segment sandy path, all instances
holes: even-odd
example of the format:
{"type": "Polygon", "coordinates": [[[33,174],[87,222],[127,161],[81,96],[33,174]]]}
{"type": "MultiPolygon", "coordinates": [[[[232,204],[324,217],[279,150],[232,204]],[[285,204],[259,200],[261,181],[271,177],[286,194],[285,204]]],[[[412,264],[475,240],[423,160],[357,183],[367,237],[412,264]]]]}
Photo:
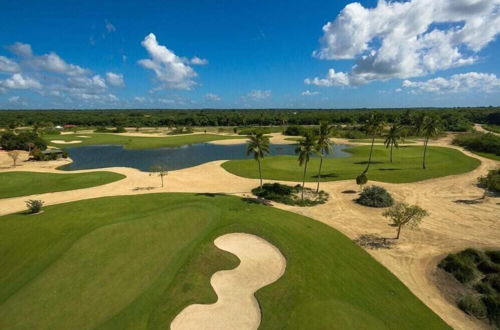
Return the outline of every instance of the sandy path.
{"type": "Polygon", "coordinates": [[[481,124],[474,124],[474,129],[477,131],[484,133],[490,133],[495,135],[500,136],[500,134],[498,133],[492,132],[487,130],[483,128],[481,124]]]}
{"type": "Polygon", "coordinates": [[[60,144],[78,144],[83,142],[80,140],[73,140],[69,141],[59,140],[51,140],[51,143],[60,144]]]}
{"type": "Polygon", "coordinates": [[[171,324],[171,330],[212,329],[257,329],[261,320],[261,315],[259,305],[254,295],[257,290],[278,280],[284,273],[286,265],[286,260],[279,250],[268,242],[257,236],[243,233],[232,233],[218,237],[214,242],[217,247],[234,254],[241,260],[240,265],[234,269],[219,271],[213,275],[210,282],[218,297],[217,303],[211,304],[194,304],[187,307],[177,315],[171,324]]]}
{"type": "MultiPolygon", "coordinates": [[[[472,200],[482,196],[484,191],[475,185],[478,177],[499,166],[500,162],[481,157],[449,144],[454,136],[450,136],[430,143],[434,145],[445,146],[460,150],[469,156],[480,159],[483,163],[476,169],[468,173],[412,183],[400,184],[375,183],[388,189],[396,200],[416,204],[428,210],[430,214],[416,230],[403,230],[401,238],[395,248],[388,250],[368,250],[368,252],[393,273],[419,298],[455,329],[481,329],[481,324],[466,315],[452,303],[445,299],[433,282],[433,273],[438,262],[444,255],[469,247],[500,247],[500,198],[489,197],[483,203],[470,205],[456,202],[458,200],[472,200]]],[[[220,165],[225,161],[216,161],[189,168],[170,172],[165,179],[165,188],[160,188],[160,178],[131,168],[117,168],[99,169],[113,171],[126,175],[126,179],[101,186],[70,191],[12,198],[0,200],[0,215],[25,210],[25,199],[42,199],[49,205],[105,196],[138,194],[156,192],[199,192],[222,193],[239,195],[250,194],[250,190],[257,185],[258,180],[244,178],[228,173],[220,165]],[[154,190],[146,190],[150,186],[154,190]]],[[[320,188],[330,193],[331,197],[327,203],[313,207],[300,208],[274,204],[277,207],[310,217],[326,223],[351,238],[355,238],[362,234],[377,234],[387,237],[394,237],[395,233],[394,229],[382,215],[383,210],[364,207],[352,202],[356,195],[345,194],[341,191],[358,188],[353,180],[322,183],[320,188]]],[[[33,162],[20,162],[21,166],[13,169],[6,152],[0,152],[0,167],[2,171],[22,170],[42,172],[65,173],[54,169],[69,161],[33,162]]],[[[306,183],[310,187],[314,187],[315,183],[306,183]]],[[[87,172],[89,171],[75,171],[70,173],[87,172]]]]}

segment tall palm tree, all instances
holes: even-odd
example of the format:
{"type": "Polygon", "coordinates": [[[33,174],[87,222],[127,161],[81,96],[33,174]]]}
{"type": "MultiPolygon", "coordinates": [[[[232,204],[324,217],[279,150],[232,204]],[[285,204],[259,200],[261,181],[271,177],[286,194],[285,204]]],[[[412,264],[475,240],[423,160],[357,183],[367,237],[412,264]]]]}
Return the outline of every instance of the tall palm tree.
{"type": "Polygon", "coordinates": [[[367,173],[369,169],[371,162],[374,144],[375,137],[377,134],[382,132],[384,126],[384,122],[380,114],[376,113],[371,113],[363,128],[367,134],[371,135],[371,146],[367,166],[363,172],[363,174],[367,173]]]}
{"type": "Polygon", "coordinates": [[[333,142],[332,144],[329,137],[332,127],[329,127],[327,122],[321,122],[320,125],[316,143],[316,150],[320,156],[320,165],[319,163],[317,186],[316,193],[318,193],[319,189],[323,159],[324,155],[329,154],[332,149],[333,142]]]}
{"type": "Polygon", "coordinates": [[[422,162],[423,169],[426,169],[426,155],[429,138],[438,134],[441,128],[441,119],[436,116],[426,116],[425,120],[423,122],[421,133],[423,133],[425,137],[423,157],[423,164],[422,162]]]}
{"type": "Polygon", "coordinates": [[[251,135],[247,142],[247,155],[253,154],[254,158],[258,163],[259,174],[260,180],[260,189],[262,189],[262,181],[261,161],[267,153],[269,155],[269,137],[265,136],[262,132],[258,132],[251,135]]]}
{"type": "Polygon", "coordinates": [[[393,160],[393,147],[399,148],[398,142],[401,138],[401,136],[400,127],[398,123],[394,123],[390,128],[388,133],[384,142],[386,148],[390,148],[390,161],[392,164],[393,160]]]}
{"type": "Polygon", "coordinates": [[[298,154],[298,160],[300,166],[304,165],[304,169],[303,178],[301,198],[303,201],[304,197],[305,179],[306,175],[307,167],[311,155],[316,152],[315,145],[316,147],[315,138],[311,133],[307,133],[304,137],[299,143],[295,151],[296,154],[298,154]]]}

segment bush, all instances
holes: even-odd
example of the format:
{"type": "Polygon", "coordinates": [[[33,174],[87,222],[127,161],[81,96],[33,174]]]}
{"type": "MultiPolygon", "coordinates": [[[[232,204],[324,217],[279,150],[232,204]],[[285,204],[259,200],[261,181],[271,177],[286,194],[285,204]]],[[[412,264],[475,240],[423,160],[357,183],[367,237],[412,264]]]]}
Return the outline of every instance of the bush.
{"type": "Polygon", "coordinates": [[[496,273],[500,273],[500,265],[498,265],[488,260],[484,261],[483,261],[478,264],[477,267],[482,273],[487,274],[496,273]]]}
{"type": "Polygon", "coordinates": [[[495,290],[493,289],[489,283],[485,282],[480,282],[475,285],[474,284],[474,289],[478,292],[482,294],[488,295],[495,294],[495,290]]]}
{"type": "Polygon", "coordinates": [[[482,282],[489,284],[497,293],[500,293],[500,274],[496,273],[498,274],[489,274],[483,278],[482,282]]]}
{"type": "Polygon", "coordinates": [[[366,188],[361,192],[360,197],[355,201],[358,203],[365,206],[374,207],[388,207],[393,205],[394,201],[390,194],[383,188],[378,186],[373,186],[366,188]]]}
{"type": "Polygon", "coordinates": [[[363,173],[356,177],[356,184],[360,186],[361,187],[365,185],[368,181],[368,179],[365,173],[363,173]]]}
{"type": "Polygon", "coordinates": [[[459,145],[473,151],[479,152],[483,152],[495,154],[500,156],[500,137],[490,133],[483,134],[485,133],[473,132],[475,133],[462,134],[455,137],[452,143],[456,145],[459,145]]]}
{"type": "Polygon", "coordinates": [[[467,295],[463,297],[458,301],[458,307],[468,314],[477,317],[475,318],[483,319],[487,317],[488,313],[487,308],[479,296],[475,295],[467,295]]]}
{"type": "Polygon", "coordinates": [[[493,325],[498,328],[500,328],[500,296],[496,295],[490,295],[483,297],[482,301],[485,306],[486,306],[487,314],[488,318],[493,325]]]}
{"type": "Polygon", "coordinates": [[[485,254],[489,257],[491,261],[495,263],[500,264],[500,251],[485,251],[485,254]]]}
{"type": "Polygon", "coordinates": [[[317,129],[318,128],[312,128],[296,125],[292,125],[294,126],[288,126],[283,132],[284,135],[291,136],[304,136],[311,133],[316,133],[317,129]]]}
{"type": "Polygon", "coordinates": [[[29,211],[29,213],[34,214],[39,213],[42,209],[44,202],[40,200],[28,200],[27,202],[26,200],[26,205],[29,211]]]}
{"type": "Polygon", "coordinates": [[[473,265],[471,263],[464,260],[459,256],[455,254],[450,254],[444,259],[439,263],[438,267],[443,269],[447,272],[452,274],[459,282],[464,283],[469,282],[475,278],[475,274],[473,265]]]}
{"type": "MultiPolygon", "coordinates": [[[[500,168],[499,168],[495,170],[490,170],[486,176],[483,176],[478,179],[478,185],[493,192],[500,193],[500,168]]],[[[499,255],[500,255],[500,251],[499,250],[499,255]]],[[[499,257],[500,260],[500,256],[499,257]]]]}
{"type": "Polygon", "coordinates": [[[32,143],[36,146],[34,147],[44,150],[47,148],[47,143],[34,132],[22,132],[17,135],[11,132],[6,132],[1,135],[0,141],[0,146],[5,150],[26,150],[26,151],[30,149],[27,143],[32,143]]]}
{"type": "Polygon", "coordinates": [[[460,258],[467,260],[475,264],[486,260],[483,253],[482,252],[472,248],[469,248],[462,251],[457,254],[460,258]]]}
{"type": "Polygon", "coordinates": [[[320,190],[318,194],[311,189],[305,187],[304,193],[305,197],[303,201],[301,197],[302,188],[301,185],[292,186],[284,185],[277,183],[267,183],[263,184],[262,188],[258,187],[253,189],[252,193],[260,198],[262,198],[273,201],[289,205],[306,206],[311,206],[325,203],[329,196],[326,192],[320,190]],[[314,199],[310,197],[314,195],[314,199]]]}

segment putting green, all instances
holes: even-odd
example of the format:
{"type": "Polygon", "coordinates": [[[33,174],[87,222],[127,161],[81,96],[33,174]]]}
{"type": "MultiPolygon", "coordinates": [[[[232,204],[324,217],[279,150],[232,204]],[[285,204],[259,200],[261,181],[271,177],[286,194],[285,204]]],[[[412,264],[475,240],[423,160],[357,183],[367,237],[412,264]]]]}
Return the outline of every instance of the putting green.
{"type": "Polygon", "coordinates": [[[287,259],[286,273],[276,282],[256,292],[262,312],[261,329],[292,328],[323,329],[327,327],[367,329],[447,329],[447,325],[411,293],[399,280],[364,251],[336,230],[306,217],[242,200],[236,197],[218,195],[170,194],[144,195],[100,198],[46,207],[44,213],[37,215],[11,214],[0,218],[0,319],[5,329],[65,329],[74,328],[123,329],[152,329],[168,327],[173,318],[186,306],[196,303],[214,303],[216,297],[209,282],[210,276],[218,270],[235,268],[239,263],[235,256],[216,248],[213,243],[215,238],[228,233],[241,232],[257,235],[277,247],[287,259]]]}
{"type": "MultiPolygon", "coordinates": [[[[370,180],[394,183],[401,183],[414,182],[427,179],[468,172],[480,165],[480,160],[467,156],[455,149],[440,147],[429,147],[427,153],[427,169],[422,169],[422,160],[423,146],[401,146],[393,151],[393,164],[389,160],[389,150],[383,146],[374,146],[372,164],[367,175],[370,180]]],[[[370,149],[370,145],[344,149],[353,156],[344,158],[324,158],[321,181],[328,181],[354,179],[365,169],[370,149]]],[[[302,181],[303,167],[300,167],[296,156],[271,156],[264,159],[262,163],[262,174],[265,179],[292,181],[302,181]]],[[[222,164],[223,168],[236,175],[251,178],[259,178],[257,163],[253,160],[232,160],[222,164]]],[[[316,181],[320,159],[315,157],[309,163],[305,181],[316,181]]]]}
{"type": "Polygon", "coordinates": [[[78,138],[78,134],[58,135],[44,135],[43,137],[47,142],[48,144],[58,148],[71,147],[76,147],[92,145],[104,145],[109,144],[118,145],[122,145],[127,149],[146,149],[166,147],[174,147],[189,144],[200,143],[218,140],[233,139],[241,139],[248,138],[245,136],[228,136],[213,134],[193,134],[177,136],[154,137],[128,136],[106,133],[97,133],[93,134],[86,134],[87,138],[78,138]],[[63,144],[51,143],[52,140],[69,141],[78,140],[82,143],[74,144],[63,144]]]}
{"type": "Polygon", "coordinates": [[[0,173],[0,198],[6,198],[53,192],[72,190],[97,186],[113,182],[125,178],[124,175],[112,172],[100,171],[72,174],[44,173],[17,171],[15,172],[8,172],[0,173]]]}

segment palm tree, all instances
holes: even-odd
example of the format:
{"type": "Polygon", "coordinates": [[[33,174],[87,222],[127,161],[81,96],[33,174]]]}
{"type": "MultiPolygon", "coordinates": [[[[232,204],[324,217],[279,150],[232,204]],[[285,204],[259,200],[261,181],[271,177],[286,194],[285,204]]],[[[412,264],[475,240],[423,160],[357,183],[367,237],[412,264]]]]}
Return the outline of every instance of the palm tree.
{"type": "Polygon", "coordinates": [[[259,174],[260,180],[260,189],[262,189],[262,181],[261,160],[264,158],[265,154],[269,154],[269,137],[265,136],[262,132],[258,132],[251,135],[247,142],[247,155],[253,154],[254,158],[258,163],[259,174]]]}
{"type": "Polygon", "coordinates": [[[316,143],[316,149],[320,157],[320,161],[318,173],[317,178],[318,176],[316,193],[318,193],[319,189],[323,159],[324,155],[329,154],[332,149],[332,144],[329,137],[331,129],[326,122],[322,122],[320,125],[316,143]]]}
{"type": "Polygon", "coordinates": [[[424,146],[423,159],[423,164],[422,162],[423,169],[426,169],[426,155],[428,143],[430,137],[435,136],[439,133],[441,127],[441,123],[440,119],[436,116],[426,116],[423,121],[423,124],[421,129],[420,132],[424,134],[425,138],[424,146]]]}
{"type": "Polygon", "coordinates": [[[307,167],[311,155],[316,151],[315,148],[316,145],[314,136],[310,132],[304,136],[304,137],[299,143],[295,151],[295,153],[299,155],[298,160],[300,166],[304,165],[303,181],[302,188],[301,198],[303,201],[304,197],[305,179],[306,175],[307,167]]]}
{"type": "Polygon", "coordinates": [[[383,130],[384,124],[383,120],[380,115],[380,114],[375,113],[371,113],[363,128],[367,134],[371,135],[372,140],[371,142],[371,146],[367,166],[363,173],[364,174],[368,172],[371,162],[374,144],[375,136],[383,130]]]}
{"type": "Polygon", "coordinates": [[[384,143],[387,149],[388,148],[390,147],[390,161],[392,164],[393,160],[393,147],[399,148],[398,144],[398,140],[401,139],[400,126],[396,123],[394,123],[390,128],[384,143]]]}

